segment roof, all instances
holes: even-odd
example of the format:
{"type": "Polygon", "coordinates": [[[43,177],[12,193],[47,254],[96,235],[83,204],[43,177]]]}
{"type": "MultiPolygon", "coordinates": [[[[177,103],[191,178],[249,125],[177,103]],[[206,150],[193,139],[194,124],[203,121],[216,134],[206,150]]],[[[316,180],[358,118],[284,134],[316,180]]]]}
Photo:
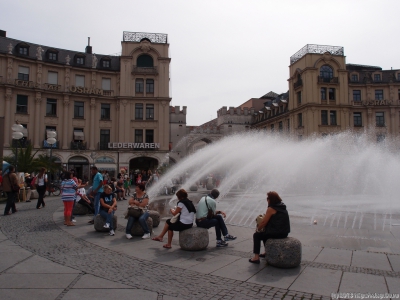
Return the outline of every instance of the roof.
{"type": "Polygon", "coordinates": [[[277,97],[278,96],[280,95],[272,91],[270,91],[270,92],[266,94],[259,98],[262,99],[272,99],[277,97]]]}

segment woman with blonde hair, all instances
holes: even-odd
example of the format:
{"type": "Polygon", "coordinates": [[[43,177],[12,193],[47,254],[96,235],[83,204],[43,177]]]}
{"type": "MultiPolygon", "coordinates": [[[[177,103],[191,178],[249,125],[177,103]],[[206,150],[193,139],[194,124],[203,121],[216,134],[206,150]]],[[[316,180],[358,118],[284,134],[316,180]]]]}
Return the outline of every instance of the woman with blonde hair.
{"type": "Polygon", "coordinates": [[[36,207],[37,209],[44,208],[45,206],[44,200],[44,196],[46,191],[46,186],[48,181],[46,172],[46,168],[42,167],[39,172],[37,176],[36,183],[36,187],[38,194],[38,199],[36,207]]]}

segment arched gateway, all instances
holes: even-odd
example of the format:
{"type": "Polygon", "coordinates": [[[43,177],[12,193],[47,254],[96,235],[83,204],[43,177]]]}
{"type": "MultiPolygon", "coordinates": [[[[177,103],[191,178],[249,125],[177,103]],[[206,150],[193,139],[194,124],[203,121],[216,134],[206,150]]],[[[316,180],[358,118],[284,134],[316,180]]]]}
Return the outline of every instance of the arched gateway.
{"type": "Polygon", "coordinates": [[[158,166],[158,160],[154,158],[148,157],[142,156],[144,157],[139,157],[131,159],[129,163],[129,169],[134,171],[137,170],[150,170],[154,171],[158,166]]]}

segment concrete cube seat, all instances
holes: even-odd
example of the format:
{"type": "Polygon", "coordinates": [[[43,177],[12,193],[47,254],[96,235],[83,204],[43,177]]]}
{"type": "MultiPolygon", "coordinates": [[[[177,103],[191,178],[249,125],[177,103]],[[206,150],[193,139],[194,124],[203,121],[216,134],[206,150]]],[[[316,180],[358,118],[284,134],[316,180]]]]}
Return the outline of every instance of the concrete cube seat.
{"type": "MultiPolygon", "coordinates": [[[[140,225],[139,221],[136,219],[132,228],[131,233],[132,236],[143,236],[144,234],[144,232],[141,226],[140,225]]],[[[148,228],[150,232],[151,233],[153,229],[153,219],[149,216],[146,221],[148,228]]]]}
{"type": "Polygon", "coordinates": [[[301,262],[302,252],[302,247],[301,243],[298,239],[291,237],[280,239],[268,239],[265,244],[266,258],[267,264],[275,267],[282,268],[293,268],[299,266],[301,262]]]}
{"type": "MultiPolygon", "coordinates": [[[[101,232],[109,232],[110,229],[105,228],[103,227],[105,224],[106,223],[104,218],[99,214],[94,218],[94,227],[96,231],[101,232]]],[[[117,217],[115,214],[113,217],[113,229],[116,230],[117,226],[117,217]]]]}
{"type": "Polygon", "coordinates": [[[209,243],[209,234],[207,229],[198,227],[192,227],[192,228],[184,230],[179,232],[179,243],[182,250],[191,251],[198,251],[203,250],[207,248],[209,243]]]}
{"type": "Polygon", "coordinates": [[[89,209],[85,206],[79,203],[76,203],[74,208],[73,211],[73,215],[85,215],[89,213],[89,209]]]}
{"type": "Polygon", "coordinates": [[[195,184],[191,186],[190,187],[190,191],[197,191],[198,190],[198,186],[195,184]]]}
{"type": "Polygon", "coordinates": [[[149,217],[152,219],[153,223],[152,225],[154,229],[155,228],[158,227],[159,223],[160,225],[161,216],[160,218],[160,213],[158,211],[152,210],[147,211],[149,212],[149,217]]]}

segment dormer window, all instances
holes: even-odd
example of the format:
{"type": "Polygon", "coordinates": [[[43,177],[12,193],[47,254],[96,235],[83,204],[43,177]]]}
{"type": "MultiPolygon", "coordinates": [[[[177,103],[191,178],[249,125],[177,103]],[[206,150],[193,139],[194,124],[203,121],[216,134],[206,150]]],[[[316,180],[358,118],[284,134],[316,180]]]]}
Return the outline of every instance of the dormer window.
{"type": "Polygon", "coordinates": [[[381,80],[381,74],[374,74],[374,82],[380,82],[381,80]]]}
{"type": "Polygon", "coordinates": [[[352,74],[351,77],[351,81],[354,82],[358,82],[358,75],[356,74],[352,74]]]}
{"type": "Polygon", "coordinates": [[[82,54],[76,54],[74,57],[75,63],[76,65],[80,65],[81,66],[85,65],[85,56],[82,54]]]}
{"type": "Polygon", "coordinates": [[[58,59],[58,51],[57,51],[53,49],[49,50],[47,50],[46,55],[48,60],[55,61],[59,60],[58,59]]]}
{"type": "Polygon", "coordinates": [[[101,66],[104,68],[110,68],[111,66],[111,60],[107,58],[103,59],[101,61],[101,66]]]}
{"type": "Polygon", "coordinates": [[[15,49],[17,54],[27,56],[29,55],[29,45],[25,43],[20,43],[16,45],[15,49]]]}
{"type": "Polygon", "coordinates": [[[26,47],[20,47],[19,50],[19,54],[26,55],[28,55],[28,48],[26,47]]]}

